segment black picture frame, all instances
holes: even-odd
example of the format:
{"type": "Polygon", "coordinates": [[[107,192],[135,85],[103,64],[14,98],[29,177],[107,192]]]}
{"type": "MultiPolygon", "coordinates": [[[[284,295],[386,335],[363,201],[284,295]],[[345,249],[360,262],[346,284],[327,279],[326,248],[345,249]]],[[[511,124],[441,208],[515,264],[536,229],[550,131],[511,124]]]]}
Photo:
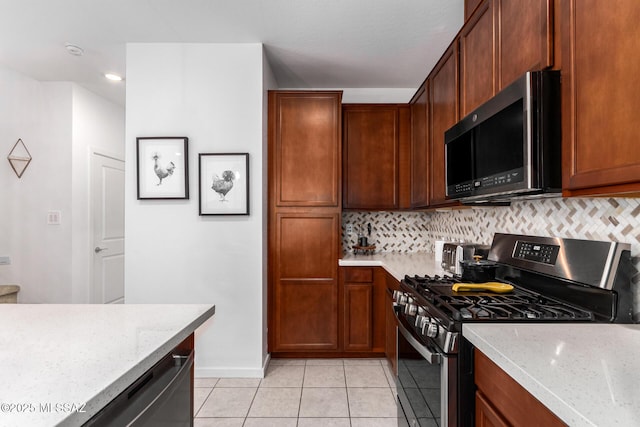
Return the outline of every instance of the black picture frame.
{"type": "Polygon", "coordinates": [[[250,174],[248,153],[199,153],[199,216],[216,215],[249,215],[250,210],[249,185],[250,174]]]}
{"type": "Polygon", "coordinates": [[[137,137],[136,142],[137,166],[137,200],[145,200],[189,199],[188,166],[188,137],[137,137]]]}

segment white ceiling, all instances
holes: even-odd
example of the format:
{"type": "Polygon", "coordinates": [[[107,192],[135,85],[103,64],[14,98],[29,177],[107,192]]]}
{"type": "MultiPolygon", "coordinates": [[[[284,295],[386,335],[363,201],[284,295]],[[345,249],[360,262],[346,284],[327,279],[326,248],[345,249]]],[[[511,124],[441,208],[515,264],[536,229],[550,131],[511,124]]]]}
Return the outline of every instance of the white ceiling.
{"type": "Polygon", "coordinates": [[[21,73],[42,81],[73,81],[100,95],[124,105],[126,82],[116,83],[107,81],[103,76],[106,71],[126,75],[125,52],[127,42],[263,43],[279,88],[417,88],[461,27],[463,19],[463,0],[77,0],[0,0],[0,63],[21,73]],[[84,55],[80,57],[70,55],[65,48],[67,42],[84,48],[84,55]]]}

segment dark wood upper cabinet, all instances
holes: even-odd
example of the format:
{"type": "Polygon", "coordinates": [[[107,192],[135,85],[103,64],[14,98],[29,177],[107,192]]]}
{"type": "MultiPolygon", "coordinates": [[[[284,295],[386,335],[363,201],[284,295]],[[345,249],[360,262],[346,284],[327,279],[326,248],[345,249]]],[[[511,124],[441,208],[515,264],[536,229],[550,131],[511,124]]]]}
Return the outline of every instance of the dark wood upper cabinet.
{"type": "Polygon", "coordinates": [[[460,54],[460,117],[464,117],[475,108],[492,97],[496,92],[496,59],[495,34],[496,30],[494,8],[494,0],[487,0],[479,6],[459,34],[460,54]]]}
{"type": "Polygon", "coordinates": [[[406,183],[403,187],[400,173],[403,150],[408,147],[410,134],[409,127],[410,116],[408,106],[373,104],[351,104],[343,106],[343,208],[348,209],[380,210],[401,208],[401,187],[409,188],[406,183]]]}
{"type": "Polygon", "coordinates": [[[464,18],[465,22],[468,20],[474,11],[482,1],[483,0],[465,0],[464,5],[464,18]]]}
{"type": "Polygon", "coordinates": [[[501,90],[527,71],[544,69],[554,65],[553,8],[554,0],[527,0],[526,2],[510,0],[493,0],[499,24],[496,34],[498,53],[498,74],[497,91],[501,90]]]}
{"type": "Polygon", "coordinates": [[[430,189],[430,206],[434,206],[453,203],[446,198],[445,183],[445,156],[444,133],[458,121],[458,44],[455,42],[449,47],[432,72],[429,77],[430,85],[429,97],[430,129],[430,152],[431,166],[430,189]]]}
{"type": "Polygon", "coordinates": [[[277,206],[326,206],[339,207],[340,195],[341,122],[341,92],[278,92],[271,93],[269,109],[274,113],[272,121],[274,160],[275,197],[277,206]]]}
{"type": "Polygon", "coordinates": [[[414,96],[410,103],[411,115],[411,148],[410,152],[411,166],[411,180],[410,184],[411,190],[411,197],[410,204],[412,208],[420,208],[429,206],[429,138],[428,115],[429,102],[428,81],[425,81],[414,96]]]}
{"type": "Polygon", "coordinates": [[[561,0],[563,113],[563,188],[573,195],[628,193],[640,193],[640,155],[637,127],[640,104],[640,86],[638,82],[640,66],[640,3],[636,0],[620,0],[613,2],[605,2],[594,0],[561,0]]]}
{"type": "Polygon", "coordinates": [[[528,71],[545,69],[554,65],[553,0],[532,0],[525,2],[509,0],[485,0],[479,4],[462,29],[459,34],[460,52],[460,118],[465,116],[500,90],[528,71]]]}

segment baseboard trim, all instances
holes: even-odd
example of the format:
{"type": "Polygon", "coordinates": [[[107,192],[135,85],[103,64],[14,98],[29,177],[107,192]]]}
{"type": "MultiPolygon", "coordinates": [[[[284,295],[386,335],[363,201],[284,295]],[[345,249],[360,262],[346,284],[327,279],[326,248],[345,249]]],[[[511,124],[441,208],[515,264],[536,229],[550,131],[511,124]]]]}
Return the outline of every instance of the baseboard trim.
{"type": "Polygon", "coordinates": [[[195,367],[195,372],[194,374],[196,378],[264,378],[267,369],[271,359],[270,354],[267,355],[261,368],[256,368],[233,367],[219,368],[195,367]]]}

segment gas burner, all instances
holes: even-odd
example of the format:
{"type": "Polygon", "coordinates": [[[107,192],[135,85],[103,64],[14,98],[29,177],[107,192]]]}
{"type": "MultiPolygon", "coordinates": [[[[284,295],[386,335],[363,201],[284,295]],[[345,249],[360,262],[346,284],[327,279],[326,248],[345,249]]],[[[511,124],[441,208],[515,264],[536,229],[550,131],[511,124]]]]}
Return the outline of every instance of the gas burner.
{"type": "Polygon", "coordinates": [[[534,293],[519,289],[516,293],[508,295],[472,295],[468,296],[450,295],[443,295],[435,302],[441,305],[454,320],[510,320],[514,321],[527,320],[555,321],[562,320],[570,320],[577,321],[592,320],[593,316],[590,312],[569,305],[561,302],[548,299],[534,293]]]}
{"type": "Polygon", "coordinates": [[[487,292],[468,292],[463,294],[451,291],[452,284],[462,281],[460,275],[445,276],[406,276],[402,283],[410,287],[414,295],[418,295],[423,301],[429,303],[441,313],[439,317],[451,322],[464,321],[562,321],[566,320],[579,321],[586,321],[593,320],[593,315],[589,312],[559,301],[544,297],[534,292],[517,287],[509,294],[491,294],[487,292]]]}
{"type": "Polygon", "coordinates": [[[446,274],[442,276],[437,275],[431,276],[426,275],[422,276],[415,275],[413,276],[405,276],[404,281],[412,287],[417,289],[418,287],[422,287],[444,285],[450,285],[462,281],[461,276],[457,275],[450,276],[446,274]]]}

